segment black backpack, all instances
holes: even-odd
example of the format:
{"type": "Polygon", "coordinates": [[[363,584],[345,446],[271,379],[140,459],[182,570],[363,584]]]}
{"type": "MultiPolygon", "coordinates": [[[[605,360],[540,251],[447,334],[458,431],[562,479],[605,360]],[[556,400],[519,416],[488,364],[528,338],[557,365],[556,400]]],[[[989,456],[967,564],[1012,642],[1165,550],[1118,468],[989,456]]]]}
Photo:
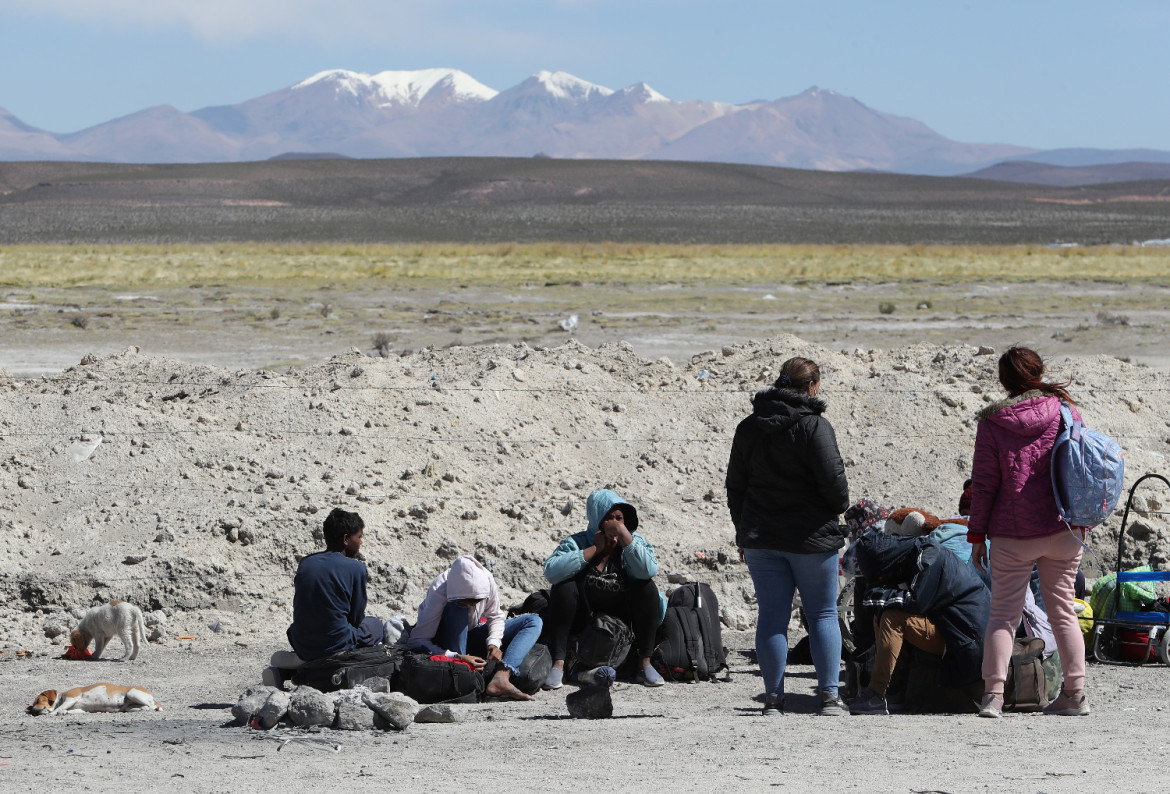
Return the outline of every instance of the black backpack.
{"type": "Polygon", "coordinates": [[[550,651],[547,646],[537,643],[531,649],[520,664],[516,673],[511,676],[511,681],[515,687],[530,695],[535,694],[545,683],[552,668],[553,662],[550,651]]]}
{"type": "Polygon", "coordinates": [[[576,665],[579,669],[592,669],[605,666],[619,668],[629,654],[634,641],[633,633],[626,623],[619,618],[605,613],[593,613],[583,631],[577,636],[575,653],[576,665]]]}
{"type": "Polygon", "coordinates": [[[396,689],[422,704],[458,702],[474,703],[486,687],[483,674],[460,662],[431,660],[428,655],[411,653],[406,655],[398,675],[396,689]]]}
{"type": "Polygon", "coordinates": [[[713,680],[720,671],[727,672],[726,680],[730,680],[726,649],[722,643],[722,632],[717,599],[709,585],[702,583],[690,583],[679,587],[671,594],[665,616],[660,630],[662,639],[654,654],[655,665],[664,675],[673,680],[713,680]]]}
{"type": "Polygon", "coordinates": [[[551,592],[548,587],[529,594],[519,607],[515,606],[509,609],[506,617],[511,618],[521,614],[538,614],[543,618],[549,604],[551,596],[551,592]]]}
{"type": "Polygon", "coordinates": [[[402,647],[380,644],[375,646],[356,648],[307,662],[293,672],[291,679],[294,684],[312,687],[324,692],[354,688],[370,678],[381,677],[388,679],[393,687],[406,654],[402,647]]]}

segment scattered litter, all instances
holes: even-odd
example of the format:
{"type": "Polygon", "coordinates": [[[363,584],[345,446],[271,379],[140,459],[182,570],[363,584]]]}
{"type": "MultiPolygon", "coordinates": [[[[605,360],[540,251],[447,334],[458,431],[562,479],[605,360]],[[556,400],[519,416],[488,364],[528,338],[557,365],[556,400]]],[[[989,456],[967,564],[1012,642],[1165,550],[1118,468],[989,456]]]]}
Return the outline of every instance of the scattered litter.
{"type": "Polygon", "coordinates": [[[773,301],[778,300],[776,296],[772,294],[765,294],[762,299],[764,300],[773,301]]]}
{"type": "Polygon", "coordinates": [[[175,640],[194,640],[198,638],[193,635],[179,635],[181,636],[176,636],[175,640]]]}
{"type": "Polygon", "coordinates": [[[254,734],[253,738],[273,740],[279,742],[278,752],[282,750],[289,744],[304,744],[315,749],[328,750],[335,753],[340,752],[341,744],[326,739],[307,736],[280,736],[265,732],[254,734]]]}
{"type": "Polygon", "coordinates": [[[574,314],[568,317],[568,318],[558,321],[558,325],[563,331],[570,332],[578,328],[579,320],[578,315],[574,314]]]}
{"type": "Polygon", "coordinates": [[[99,436],[92,440],[77,441],[70,445],[68,451],[75,462],[79,463],[87,460],[101,443],[102,438],[99,436]]]}
{"type": "Polygon", "coordinates": [[[705,369],[698,374],[697,378],[700,380],[705,380],[710,377],[710,373],[705,369]]]}

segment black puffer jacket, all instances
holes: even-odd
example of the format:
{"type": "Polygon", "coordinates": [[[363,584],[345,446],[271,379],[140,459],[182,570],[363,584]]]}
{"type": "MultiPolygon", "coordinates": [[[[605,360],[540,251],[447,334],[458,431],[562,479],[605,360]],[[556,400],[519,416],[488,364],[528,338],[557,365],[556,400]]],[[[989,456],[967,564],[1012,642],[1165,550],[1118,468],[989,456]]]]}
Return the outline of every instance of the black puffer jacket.
{"type": "Polygon", "coordinates": [[[736,531],[736,543],[743,548],[764,548],[796,553],[817,553],[841,549],[845,539],[837,517],[849,506],[848,485],[832,425],[820,415],[827,409],[823,400],[787,389],[772,388],[758,392],[753,399],[753,413],[738,425],[733,442],[726,478],[728,505],[736,531]]]}

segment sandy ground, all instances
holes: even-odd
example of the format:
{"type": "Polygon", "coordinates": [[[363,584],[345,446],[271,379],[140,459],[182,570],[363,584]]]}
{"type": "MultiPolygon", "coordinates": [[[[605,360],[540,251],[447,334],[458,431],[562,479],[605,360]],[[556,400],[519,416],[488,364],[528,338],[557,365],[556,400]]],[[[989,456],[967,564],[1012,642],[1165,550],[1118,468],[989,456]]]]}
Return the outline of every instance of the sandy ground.
{"type": "MultiPolygon", "coordinates": [[[[4,683],[0,712],[8,715],[0,733],[0,790],[144,791],[162,786],[197,792],[377,790],[432,791],[457,788],[525,790],[706,791],[785,789],[833,791],[928,792],[998,791],[1071,792],[1156,789],[1165,776],[1165,756],[1170,747],[1170,672],[1162,665],[1142,669],[1091,665],[1088,680],[1094,711],[1087,719],[1014,714],[997,721],[966,715],[823,718],[815,714],[812,667],[789,668],[789,712],[781,717],[759,717],[757,668],[740,652],[732,652],[732,683],[670,684],[656,690],[620,683],[614,694],[615,716],[610,720],[584,721],[568,718],[563,699],[572,688],[542,693],[531,703],[469,705],[461,724],[412,726],[402,733],[276,730],[265,733],[231,725],[230,707],[243,683],[255,680],[265,654],[259,648],[193,643],[191,648],[148,648],[138,662],[86,664],[46,658],[0,662],[4,683]],[[19,713],[29,694],[51,681],[129,680],[151,688],[165,706],[161,713],[32,717],[19,713]],[[292,737],[312,737],[313,742],[279,742],[292,737]]],[[[725,641],[739,651],[753,646],[750,632],[727,632],[725,641]]]]}
{"type": "Polygon", "coordinates": [[[85,353],[108,354],[136,344],[144,354],[224,367],[281,368],[310,365],[353,347],[372,352],[374,336],[383,335],[393,353],[421,348],[523,341],[532,346],[556,346],[573,337],[590,347],[626,341],[645,359],[667,356],[676,361],[741,339],[770,337],[785,331],[834,350],[889,349],[917,343],[1005,346],[1021,342],[1055,355],[1111,355],[1170,369],[1170,354],[1165,343],[1170,322],[1170,286],[1153,284],[1088,283],[852,284],[795,286],[781,284],[725,285],[532,285],[516,289],[389,287],[379,283],[338,288],[293,283],[276,286],[225,286],[121,290],[98,287],[0,291],[0,367],[23,377],[54,373],[76,363],[85,353]],[[575,315],[578,324],[570,333],[559,326],[575,315]]]}
{"type": "MultiPolygon", "coordinates": [[[[1055,375],[1075,375],[1074,390],[1092,424],[1122,440],[1129,464],[1127,484],[1144,471],[1165,472],[1170,446],[1170,371],[1117,356],[1163,344],[1165,316],[1137,290],[1109,300],[1086,287],[1085,307],[1047,317],[1012,308],[1022,324],[993,331],[969,322],[938,343],[911,321],[873,319],[873,336],[815,342],[776,333],[749,342],[725,329],[767,330],[747,313],[707,331],[680,318],[675,362],[646,355],[633,344],[590,345],[631,328],[589,326],[582,345],[546,330],[549,345],[515,343],[425,350],[409,325],[395,344],[417,352],[383,358],[343,350],[344,335],[309,329],[311,310],[286,330],[290,345],[320,331],[335,358],[278,373],[260,371],[248,325],[210,314],[223,329],[206,339],[214,361],[133,351],[86,357],[103,317],[59,346],[50,333],[22,367],[10,363],[25,342],[5,334],[0,365],[23,376],[50,368],[47,378],[0,378],[0,692],[0,790],[27,791],[36,785],[124,791],[176,782],[181,790],[214,791],[361,788],[424,790],[458,786],[620,790],[794,787],[902,792],[995,790],[1080,791],[1157,786],[1170,737],[1170,670],[1091,665],[1087,682],[1095,713],[1087,718],[936,716],[824,719],[814,716],[811,668],[790,669],[791,713],[777,720],[758,717],[759,675],[741,652],[752,649],[753,596],[743,566],[736,561],[721,488],[730,434],[780,360],[797,353],[818,359],[853,494],[947,514],[969,469],[975,412],[994,397],[994,345],[1023,340],[1051,356],[1055,375]],[[731,684],[624,687],[616,694],[618,719],[593,723],[568,720],[561,693],[542,693],[534,703],[472,705],[460,725],[413,725],[404,735],[316,733],[340,746],[278,741],[227,724],[230,706],[278,647],[290,614],[292,572],[299,556],[320,546],[315,531],[331,504],[359,509],[366,519],[372,614],[409,613],[455,549],[491,561],[505,601],[513,602],[540,584],[539,563],[559,538],[580,528],[585,494],[607,484],[635,501],[662,564],[662,587],[681,576],[710,581],[719,595],[735,676],[731,684]],[[45,630],[108,598],[126,598],[164,619],[161,639],[132,664],[60,662],[61,640],[45,630]],[[100,681],[148,686],[164,704],[160,713],[30,718],[21,712],[36,692],[100,681]],[[99,436],[103,441],[85,457],[73,453],[99,436]],[[222,635],[207,629],[216,619],[232,622],[222,635]]],[[[1164,493],[1137,501],[1142,541],[1126,548],[1129,561],[1170,562],[1164,493]]],[[[113,339],[195,351],[205,325],[167,335],[156,325],[121,329],[113,339]]],[[[1094,532],[1095,572],[1112,569],[1120,516],[1094,532]]],[[[44,332],[48,312],[26,316],[44,332]]],[[[549,324],[564,306],[541,313],[549,324]]]]}

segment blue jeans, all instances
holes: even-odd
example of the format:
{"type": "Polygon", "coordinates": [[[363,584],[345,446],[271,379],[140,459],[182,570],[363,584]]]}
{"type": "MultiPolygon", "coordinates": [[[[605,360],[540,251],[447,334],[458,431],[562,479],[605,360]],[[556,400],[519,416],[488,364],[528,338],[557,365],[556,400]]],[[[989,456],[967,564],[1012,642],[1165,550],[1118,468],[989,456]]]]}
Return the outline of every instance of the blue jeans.
{"type": "Polygon", "coordinates": [[[767,695],[782,695],[784,691],[784,676],[788,652],[787,634],[794,593],[799,590],[809,626],[810,643],[820,691],[836,694],[839,685],[842,647],[836,602],[838,582],[838,557],[836,552],[804,554],[765,549],[745,549],[744,554],[754,585],[758,607],[756,651],[767,695]]]}
{"type": "MultiPolygon", "coordinates": [[[[434,642],[446,649],[456,651],[461,654],[470,654],[486,658],[487,651],[488,624],[484,623],[469,629],[468,624],[468,607],[450,602],[445,609],[436,632],[434,642]]],[[[519,666],[538,639],[542,630],[542,620],[537,614],[523,614],[507,620],[504,627],[502,664],[515,674],[519,666]]]]}

